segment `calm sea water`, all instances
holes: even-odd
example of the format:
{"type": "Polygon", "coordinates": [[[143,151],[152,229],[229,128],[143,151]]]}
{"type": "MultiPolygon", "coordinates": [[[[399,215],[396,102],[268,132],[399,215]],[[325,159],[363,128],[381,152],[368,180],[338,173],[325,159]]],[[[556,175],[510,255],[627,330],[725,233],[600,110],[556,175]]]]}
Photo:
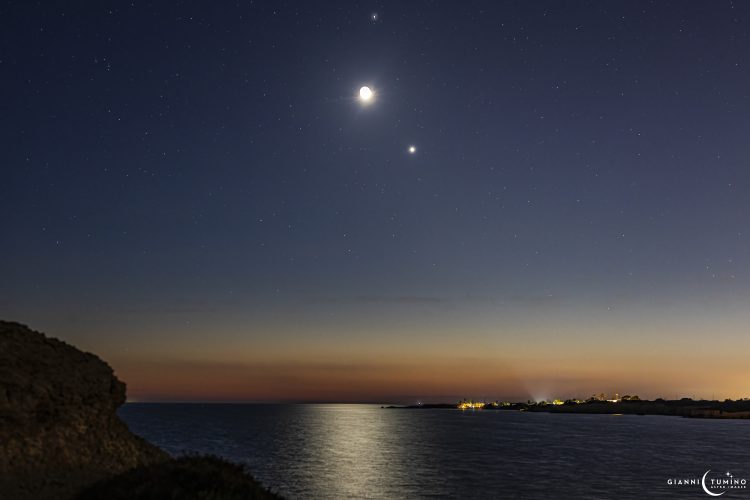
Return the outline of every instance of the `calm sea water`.
{"type": "MultiPolygon", "coordinates": [[[[710,468],[713,474],[731,474],[750,479],[750,421],[706,420],[651,416],[567,415],[502,411],[414,410],[383,409],[373,405],[213,405],[191,404],[126,404],[119,412],[132,431],[171,453],[211,453],[245,464],[258,480],[289,498],[400,498],[485,496],[491,498],[708,498],[700,486],[668,486],[668,478],[699,478],[710,468]]],[[[727,491],[723,498],[750,498],[750,489],[727,491]]]]}

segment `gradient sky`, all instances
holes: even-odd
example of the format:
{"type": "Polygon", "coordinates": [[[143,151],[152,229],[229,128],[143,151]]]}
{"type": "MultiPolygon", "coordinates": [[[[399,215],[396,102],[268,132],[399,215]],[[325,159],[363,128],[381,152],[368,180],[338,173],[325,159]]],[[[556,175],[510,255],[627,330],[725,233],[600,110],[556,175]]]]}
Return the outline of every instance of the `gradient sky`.
{"type": "Polygon", "coordinates": [[[733,1],[622,1],[576,2],[178,2],[3,2],[0,6],[0,123],[2,179],[0,186],[0,314],[103,356],[127,383],[133,400],[451,401],[459,397],[515,399],[586,396],[596,392],[638,393],[642,396],[750,397],[750,140],[750,3],[733,1]],[[366,107],[355,97],[363,84],[375,90],[375,101],[366,107]]]}

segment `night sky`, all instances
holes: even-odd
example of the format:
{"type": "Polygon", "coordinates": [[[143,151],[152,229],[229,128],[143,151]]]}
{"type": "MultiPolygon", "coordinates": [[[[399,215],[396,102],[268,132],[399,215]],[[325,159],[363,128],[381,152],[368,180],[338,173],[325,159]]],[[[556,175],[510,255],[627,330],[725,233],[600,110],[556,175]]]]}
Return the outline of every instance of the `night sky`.
{"type": "Polygon", "coordinates": [[[750,395],[750,170],[750,3],[737,1],[441,2],[44,2],[4,1],[0,7],[0,124],[2,181],[0,185],[0,317],[19,321],[103,356],[127,383],[132,400],[448,401],[461,397],[515,399],[586,396],[594,392],[638,393],[643,397],[738,397],[750,395]],[[369,103],[358,98],[362,85],[375,92],[369,103]]]}

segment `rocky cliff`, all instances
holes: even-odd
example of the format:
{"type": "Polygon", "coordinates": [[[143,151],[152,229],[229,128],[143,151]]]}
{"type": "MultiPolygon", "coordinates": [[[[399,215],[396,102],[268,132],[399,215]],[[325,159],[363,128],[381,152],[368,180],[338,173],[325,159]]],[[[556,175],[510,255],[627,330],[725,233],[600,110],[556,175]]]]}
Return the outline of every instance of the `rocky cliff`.
{"type": "Polygon", "coordinates": [[[61,341],[46,336],[17,323],[0,321],[0,497],[4,499],[62,499],[72,497],[84,486],[132,468],[166,461],[168,457],[164,452],[131,433],[115,413],[117,408],[125,402],[125,384],[115,377],[110,366],[93,354],[83,352],[61,341]]]}

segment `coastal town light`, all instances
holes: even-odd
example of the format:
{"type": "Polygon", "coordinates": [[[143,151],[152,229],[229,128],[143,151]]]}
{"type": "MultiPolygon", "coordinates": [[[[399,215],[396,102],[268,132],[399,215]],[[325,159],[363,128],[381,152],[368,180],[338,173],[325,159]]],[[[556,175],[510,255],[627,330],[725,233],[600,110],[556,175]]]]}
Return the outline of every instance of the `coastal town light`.
{"type": "Polygon", "coordinates": [[[466,410],[467,409],[480,409],[484,408],[486,404],[482,402],[464,401],[463,401],[458,404],[458,409],[466,410]]]}

